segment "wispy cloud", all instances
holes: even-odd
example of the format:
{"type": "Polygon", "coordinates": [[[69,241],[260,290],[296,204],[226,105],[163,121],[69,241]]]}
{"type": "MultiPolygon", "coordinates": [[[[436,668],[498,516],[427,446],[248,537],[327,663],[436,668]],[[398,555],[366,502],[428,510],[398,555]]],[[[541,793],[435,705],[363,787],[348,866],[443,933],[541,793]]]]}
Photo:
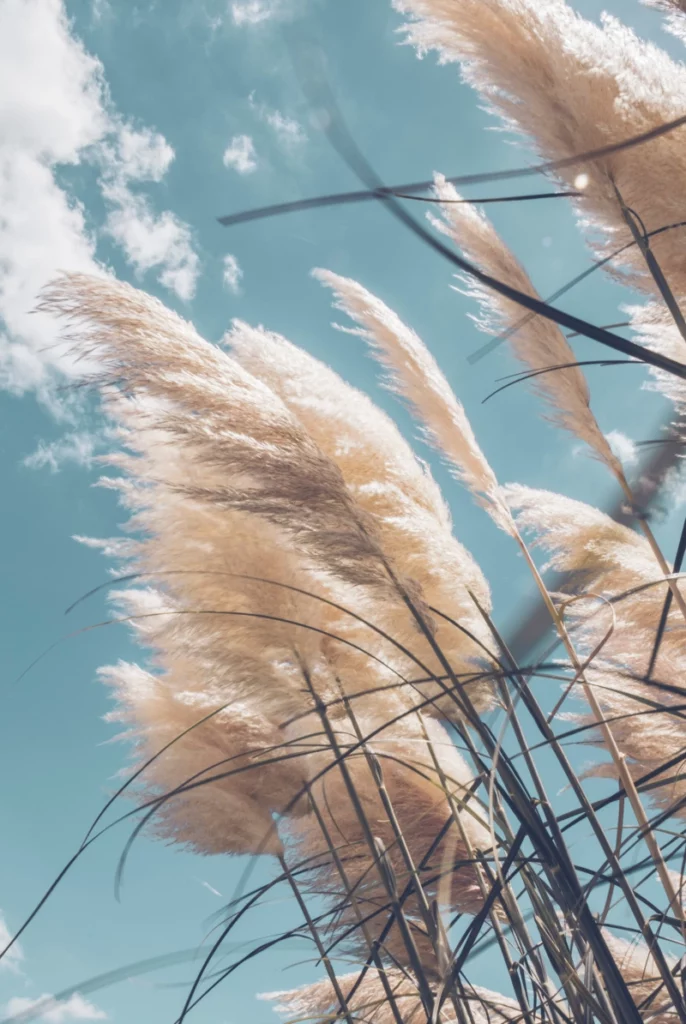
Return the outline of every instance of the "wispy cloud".
{"type": "MultiPolygon", "coordinates": [[[[3,1008],[2,1018],[32,1021],[41,1021],[47,1024],[64,1024],[71,1021],[99,1021],[107,1019],[107,1014],[101,1009],[77,992],[66,999],[60,1001],[50,994],[44,994],[36,998],[18,996],[11,998],[3,1008]]],[[[21,974],[21,965],[24,960],[24,952],[17,942],[0,961],[0,970],[21,974]]],[[[12,937],[2,914],[0,912],[0,949],[4,949],[12,937]]]]}
{"type": "Polygon", "coordinates": [[[61,1001],[56,1000],[52,995],[43,995],[36,999],[21,997],[14,997],[6,1004],[4,1012],[7,1017],[21,1019],[24,1014],[26,1019],[41,1021],[47,1024],[63,1024],[70,1021],[98,1021],[107,1019],[106,1013],[78,993],[74,993],[69,999],[61,1001]]]}
{"type": "Polygon", "coordinates": [[[267,0],[236,0],[231,5],[231,13],[233,21],[236,25],[255,25],[266,21],[273,17],[276,11],[276,4],[267,0]]]}
{"type": "Polygon", "coordinates": [[[104,446],[105,438],[100,434],[84,432],[70,432],[55,441],[50,442],[40,441],[35,451],[25,457],[21,462],[25,467],[36,470],[47,469],[53,473],[57,473],[66,465],[70,464],[87,467],[91,466],[97,453],[104,446]]]}
{"type": "Polygon", "coordinates": [[[223,264],[223,280],[224,286],[230,290],[234,295],[240,293],[240,283],[243,277],[243,272],[236,257],[231,254],[225,254],[223,264]]]}
{"type": "Polygon", "coordinates": [[[55,180],[54,167],[80,163],[86,150],[102,139],[108,128],[102,67],[71,34],[63,6],[54,0],[4,0],[0,5],[0,115],[3,127],[0,151],[0,206],[3,222],[0,238],[0,318],[4,323],[4,333],[0,330],[0,386],[18,393],[34,388],[40,395],[49,391],[51,374],[57,370],[69,373],[75,366],[64,346],[56,346],[58,327],[46,317],[29,315],[41,286],[59,269],[97,272],[94,240],[86,226],[83,207],[73,202],[55,180]]]}
{"type": "MultiPolygon", "coordinates": [[[[0,969],[17,974],[21,973],[21,965],[24,959],[24,954],[20,945],[16,942],[0,961],[0,969]]],[[[0,950],[5,949],[12,937],[12,935],[1,912],[0,913],[0,950]]]]}
{"type": "Polygon", "coordinates": [[[163,135],[148,128],[136,130],[125,124],[119,130],[116,140],[116,156],[113,161],[113,168],[119,180],[138,181],[151,180],[159,183],[167,172],[175,156],[175,152],[163,135]]]}
{"type": "Polygon", "coordinates": [[[299,144],[307,140],[307,136],[301,124],[295,119],[276,109],[270,108],[267,104],[257,101],[253,91],[249,97],[250,106],[255,111],[259,118],[273,130],[282,144],[288,145],[299,144]]]}
{"type": "Polygon", "coordinates": [[[606,435],[608,442],[613,453],[625,467],[633,464],[637,461],[638,455],[636,445],[629,437],[619,430],[613,430],[606,435]]]}
{"type": "Polygon", "coordinates": [[[100,21],[104,18],[112,15],[112,9],[109,0],[92,0],[91,7],[91,13],[92,19],[96,22],[100,21]]]}
{"type": "Polygon", "coordinates": [[[266,123],[273,129],[282,141],[289,143],[300,143],[306,140],[307,137],[300,123],[296,120],[283,114],[277,110],[274,110],[266,113],[265,118],[266,123]]]}
{"type": "MultiPolygon", "coordinates": [[[[160,282],[185,297],[193,292],[200,264],[192,250],[190,229],[171,212],[157,216],[151,212],[148,198],[128,193],[130,181],[160,181],[173,159],[173,149],[162,136],[148,128],[133,128],[112,105],[101,62],[88,53],[73,31],[62,0],[2,0],[0,7],[0,117],[3,127],[0,149],[0,206],[3,222],[0,239],[0,387],[19,393],[33,389],[48,407],[56,408],[54,383],[58,376],[79,376],[84,365],[76,366],[67,346],[59,343],[59,324],[42,314],[30,315],[41,287],[60,270],[100,274],[105,271],[96,258],[96,236],[87,222],[84,207],[56,176],[58,168],[90,162],[101,172],[105,201],[113,208],[115,237],[137,269],[141,269],[140,246],[133,243],[134,221],[140,219],[139,235],[154,227],[155,259],[141,262],[161,268],[160,282]],[[170,248],[163,252],[162,235],[170,248]]],[[[107,11],[107,4],[94,2],[93,15],[107,11]]]]}
{"type": "Polygon", "coordinates": [[[129,262],[140,275],[154,269],[159,270],[158,281],[186,302],[194,296],[201,262],[194,248],[192,232],[189,226],[170,210],[155,214],[148,197],[130,188],[132,182],[152,181],[159,183],[167,172],[175,156],[174,150],[162,135],[149,129],[135,130],[127,125],[121,125],[113,144],[104,144],[100,149],[103,168],[101,187],[103,196],[111,207],[104,229],[120,246],[129,262]]]}
{"type": "Polygon", "coordinates": [[[676,465],[672,467],[667,473],[662,484],[661,494],[666,509],[672,511],[683,508],[686,503],[686,464],[681,461],[676,465]]]}
{"type": "Polygon", "coordinates": [[[103,193],[113,206],[106,222],[106,231],[122,248],[128,260],[140,275],[154,268],[160,270],[158,281],[186,302],[194,296],[200,269],[199,258],[193,247],[191,228],[170,210],[157,214],[152,210],[146,198],[129,190],[125,185],[115,183],[103,186],[103,193]]]}
{"type": "Polygon", "coordinates": [[[244,175],[253,172],[257,167],[256,153],[253,141],[250,136],[244,134],[234,136],[225,150],[223,156],[224,167],[231,168],[244,175]]]}

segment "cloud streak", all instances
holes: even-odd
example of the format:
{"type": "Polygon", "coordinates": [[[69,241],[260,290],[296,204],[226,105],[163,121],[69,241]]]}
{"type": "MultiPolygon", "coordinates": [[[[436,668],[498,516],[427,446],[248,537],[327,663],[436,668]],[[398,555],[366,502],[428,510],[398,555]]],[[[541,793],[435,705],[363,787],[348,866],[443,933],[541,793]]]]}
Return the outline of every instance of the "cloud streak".
{"type": "Polygon", "coordinates": [[[231,168],[241,175],[249,174],[255,171],[257,167],[256,153],[252,138],[248,135],[243,134],[234,136],[225,150],[223,156],[223,163],[226,168],[231,168]]]}
{"type": "Polygon", "coordinates": [[[46,1024],[64,1024],[71,1021],[98,1021],[107,1019],[106,1013],[78,993],[74,993],[67,1000],[59,1001],[49,994],[43,995],[36,999],[17,997],[10,999],[5,1008],[5,1014],[9,1019],[42,1021],[46,1024]]]}
{"type": "MultiPolygon", "coordinates": [[[[36,470],[47,469],[52,473],[57,473],[70,464],[89,468],[92,465],[98,451],[103,448],[106,439],[100,434],[94,434],[83,431],[79,432],[75,431],[66,434],[61,438],[51,442],[40,441],[36,449],[22,460],[22,464],[27,468],[36,470]]],[[[0,936],[0,948],[2,943],[0,936]]]]}
{"type": "Polygon", "coordinates": [[[231,11],[233,22],[238,26],[259,24],[272,18],[276,12],[276,5],[265,0],[237,0],[231,4],[231,11]]]}
{"type": "MultiPolygon", "coordinates": [[[[16,942],[0,961],[0,971],[5,971],[17,974],[21,974],[21,965],[24,959],[24,954],[20,945],[16,942]]],[[[0,950],[5,949],[11,940],[12,935],[1,912],[0,913],[0,950]]]]}
{"type": "Polygon", "coordinates": [[[0,208],[4,212],[0,240],[0,387],[17,394],[33,390],[46,405],[55,407],[54,386],[56,378],[79,376],[84,365],[76,366],[53,321],[39,314],[29,316],[41,288],[60,270],[102,274],[107,272],[97,257],[95,228],[89,224],[82,202],[55,177],[59,168],[91,163],[99,170],[104,199],[109,207],[108,229],[136,270],[158,269],[160,282],[184,299],[193,293],[199,270],[189,228],[172,213],[154,214],[148,198],[129,189],[130,182],[159,182],[172,164],[174,151],[163,137],[149,128],[133,129],[111,103],[102,64],[74,37],[62,0],[4,0],[0,5],[0,208]],[[151,230],[154,240],[144,247],[139,235],[151,230]]]}
{"type": "Polygon", "coordinates": [[[231,254],[225,254],[223,264],[223,282],[225,287],[234,294],[239,294],[240,290],[240,283],[243,277],[243,272],[239,264],[237,257],[231,254]]]}

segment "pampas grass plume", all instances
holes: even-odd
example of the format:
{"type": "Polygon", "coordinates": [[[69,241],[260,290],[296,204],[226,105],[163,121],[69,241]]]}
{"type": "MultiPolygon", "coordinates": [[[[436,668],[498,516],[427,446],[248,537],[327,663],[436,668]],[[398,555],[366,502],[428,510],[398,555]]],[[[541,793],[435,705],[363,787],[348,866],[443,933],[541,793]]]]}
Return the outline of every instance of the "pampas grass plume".
{"type": "Polygon", "coordinates": [[[336,305],[361,326],[357,333],[369,342],[373,354],[387,371],[389,387],[408,401],[415,415],[423,427],[428,441],[442,453],[456,476],[486,509],[500,528],[512,534],[513,525],[494,473],[479,446],[463,407],[454,394],[431,354],[416,333],[404,324],[397,315],[380,300],[356,282],[326,270],[316,269],[314,275],[335,292],[336,305]]]}

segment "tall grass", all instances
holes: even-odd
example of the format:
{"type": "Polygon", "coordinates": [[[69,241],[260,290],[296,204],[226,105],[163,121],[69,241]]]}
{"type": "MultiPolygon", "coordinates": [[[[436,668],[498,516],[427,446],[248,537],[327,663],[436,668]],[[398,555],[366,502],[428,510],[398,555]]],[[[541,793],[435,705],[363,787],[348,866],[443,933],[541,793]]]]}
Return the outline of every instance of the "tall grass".
{"type": "MultiPolygon", "coordinates": [[[[617,481],[634,516],[633,528],[566,496],[498,482],[456,397],[424,342],[378,296],[327,269],[314,271],[379,363],[386,383],[402,398],[457,480],[520,550],[547,609],[557,642],[536,661],[518,665],[493,620],[489,585],[475,560],[454,535],[447,505],[431,475],[387,415],[323,364],[278,335],[236,322],[219,349],[153,298],[113,279],[65,275],[46,288],[40,307],[63,318],[76,351],[94,358],[104,411],[117,427],[122,449],[108,458],[116,473],[107,480],[131,516],[113,601],[150,655],[148,668],[122,663],[101,670],[117,701],[110,718],[128,728],[136,763],[122,789],[137,794],[141,828],[204,853],[273,857],[274,881],[234,898],[182,1006],[176,1024],[222,984],[227,997],[240,964],[295,934],[306,935],[322,977],[314,984],[274,995],[288,1021],[574,1024],[686,1021],[684,877],[686,797],[686,597],[594,416],[590,390],[562,327],[566,318],[537,295],[526,272],[484,215],[437,175],[429,218],[454,251],[485,332],[510,343],[550,421],[581,440],[617,481]],[[227,964],[223,952],[240,922],[276,889],[289,893],[301,924],[227,964]],[[530,550],[544,547],[565,591],[549,592],[530,550]],[[586,744],[594,759],[581,777],[570,748],[586,744]],[[472,982],[473,966],[486,963],[499,991],[472,982]],[[591,800],[593,775],[616,780],[606,798],[591,800]]],[[[561,0],[397,0],[411,44],[455,63],[501,119],[536,145],[546,169],[577,206],[580,227],[605,269],[643,292],[644,304],[627,312],[634,345],[575,317],[573,327],[648,363],[654,384],[673,404],[672,436],[684,441],[686,326],[680,306],[686,287],[686,251],[680,226],[686,217],[686,69],[609,17],[598,27],[581,19],[561,0]]],[[[363,183],[421,235],[392,189],[375,186],[372,172],[357,160],[363,183]]],[[[683,2],[654,0],[675,33],[686,33],[683,2]]],[[[98,835],[99,815],[73,862],[98,835]]]]}

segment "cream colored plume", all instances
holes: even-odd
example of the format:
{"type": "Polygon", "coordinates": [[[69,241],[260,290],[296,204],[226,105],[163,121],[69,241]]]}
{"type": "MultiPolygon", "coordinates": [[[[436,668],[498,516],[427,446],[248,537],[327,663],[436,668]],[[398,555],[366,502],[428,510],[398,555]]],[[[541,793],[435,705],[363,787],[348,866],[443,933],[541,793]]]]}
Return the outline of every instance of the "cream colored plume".
{"type": "Polygon", "coordinates": [[[162,801],[152,821],[154,832],[203,854],[250,853],[282,854],[278,831],[270,814],[288,809],[292,813],[304,810],[305,774],[303,761],[293,757],[294,748],[258,705],[222,698],[208,690],[174,690],[173,679],[153,675],[134,665],[121,662],[100,671],[101,678],[114,688],[119,708],[108,716],[110,721],[127,723],[136,742],[136,753],[142,764],[175,740],[143,773],[138,794],[148,800],[175,794],[162,801]]]}
{"type": "MultiPolygon", "coordinates": [[[[460,61],[464,79],[481,93],[509,126],[532,139],[544,160],[556,161],[631,138],[684,115],[686,95],[686,68],[653,44],[644,42],[610,15],[602,15],[602,27],[583,19],[561,0],[394,0],[394,7],[413,18],[405,27],[406,37],[421,52],[435,48],[444,62],[460,61]]],[[[686,126],[643,145],[624,150],[587,164],[576,163],[555,173],[569,188],[583,187],[583,197],[576,200],[577,210],[597,253],[604,255],[633,240],[615,195],[614,181],[628,206],[638,213],[649,232],[683,220],[686,203],[686,126]],[[667,167],[670,187],[664,187],[667,167]]],[[[651,245],[676,295],[686,290],[686,260],[682,232],[676,230],[652,239],[651,245]]],[[[635,283],[651,291],[654,284],[635,245],[619,257],[616,264],[630,270],[635,283]]]]}
{"type": "Polygon", "coordinates": [[[328,602],[369,612],[370,599],[361,603],[357,589],[313,569],[280,529],[259,517],[223,507],[221,472],[175,443],[173,435],[149,427],[150,402],[126,399],[109,408],[128,431],[123,439],[132,452],[109,459],[127,475],[114,481],[131,516],[127,529],[145,539],[129,552],[122,571],[152,574],[143,578],[146,588],[116,592],[113,596],[147,647],[155,649],[167,672],[180,674],[179,689],[213,687],[222,696],[230,685],[232,694],[262,702],[263,711],[281,722],[311,706],[303,691],[300,660],[308,664],[320,698],[327,701],[337,696],[333,674],[341,675],[349,691],[369,687],[371,678],[380,686],[398,685],[398,672],[381,664],[393,662],[394,650],[370,629],[328,602]]]}
{"type": "Polygon", "coordinates": [[[337,298],[336,305],[361,326],[357,333],[369,342],[374,355],[387,370],[390,387],[407,400],[424,429],[428,440],[443,454],[458,479],[467,486],[500,527],[510,534],[513,530],[512,521],[495,476],[477,442],[463,407],[457,399],[431,354],[416,333],[405,325],[391,309],[356,282],[319,268],[313,274],[333,290],[337,298]]]}
{"type": "MultiPolygon", "coordinates": [[[[100,380],[114,379],[132,394],[157,400],[149,425],[166,431],[174,444],[184,447],[194,459],[207,463],[218,472],[212,498],[215,506],[251,512],[281,527],[325,566],[355,584],[387,582],[381,551],[371,533],[370,525],[352,499],[336,466],[321,452],[275,394],[217,347],[206,342],[186,323],[156,300],[124,283],[82,275],[63,275],[44,290],[40,310],[67,318],[77,352],[94,355],[106,368],[100,380]]],[[[179,488],[202,499],[202,491],[189,484],[179,488]]]]}
{"type": "MultiPolygon", "coordinates": [[[[565,582],[566,595],[585,594],[590,600],[570,606],[570,617],[578,617],[577,639],[589,656],[599,643],[603,645],[585,675],[611,724],[611,731],[635,780],[651,773],[653,784],[646,794],[660,806],[686,817],[686,787],[680,760],[686,745],[686,717],[682,709],[686,692],[682,684],[686,673],[686,652],[683,645],[683,620],[673,605],[650,682],[645,679],[666,594],[646,540],[591,506],[549,492],[513,485],[503,488],[521,530],[531,533],[550,556],[549,566],[572,577],[565,582]]],[[[595,765],[593,773],[615,775],[613,765],[595,765]]]]}
{"type": "MultiPolygon", "coordinates": [[[[159,303],[124,285],[66,276],[48,291],[44,306],[70,316],[82,348],[95,347],[125,390],[106,389],[106,409],[117,425],[123,451],[106,458],[122,475],[102,481],[117,490],[131,517],[126,527],[133,536],[124,546],[105,543],[107,553],[123,560],[124,573],[143,574],[138,586],[112,592],[115,604],[151,654],[151,672],[125,665],[104,670],[103,677],[113,685],[118,706],[112,717],[128,724],[136,741],[137,766],[169,745],[140,775],[138,794],[151,799],[183,789],[162,801],[152,822],[159,832],[203,852],[278,853],[287,822],[273,828],[273,813],[302,814],[305,783],[312,780],[312,758],[330,751],[320,720],[312,714],[316,698],[328,706],[330,721],[346,720],[342,688],[360,716],[390,724],[418,699],[397,666],[408,667],[405,655],[345,609],[383,619],[378,596],[397,597],[392,587],[380,590],[376,571],[367,572],[364,551],[373,561],[378,551],[373,522],[347,490],[340,471],[274,393],[223,352],[206,343],[159,303]],[[308,536],[308,519],[317,520],[313,542],[308,536]],[[204,784],[217,771],[226,777],[204,784]]],[[[413,466],[414,506],[447,529],[447,517],[435,488],[403,451],[406,474],[413,466]]],[[[397,735],[406,739],[407,725],[397,735]]]]}
{"type": "MultiPolygon", "coordinates": [[[[279,335],[236,322],[225,340],[238,362],[279,396],[323,452],[337,464],[354,499],[371,520],[385,552],[404,577],[417,582],[423,601],[458,622],[481,641],[483,648],[442,618],[434,616],[435,638],[454,670],[459,673],[473,669],[493,641],[469,593],[475,594],[483,608],[491,610],[489,586],[473,558],[453,536],[450,513],[427,467],[421,465],[393,422],[364,394],[347,384],[334,371],[279,335]]],[[[413,620],[403,602],[387,600],[373,609],[383,614],[383,625],[394,638],[408,644],[435,671],[441,670],[427,643],[421,643],[413,620]]],[[[469,696],[480,711],[491,703],[491,684],[471,684],[469,696]]]]}
{"type": "MultiPolygon", "coordinates": [[[[600,460],[607,464],[613,473],[621,474],[622,469],[605,436],[600,429],[590,408],[590,395],[583,371],[575,364],[576,356],[558,325],[541,317],[527,318],[508,340],[515,355],[533,371],[553,367],[566,367],[537,375],[531,381],[532,388],[541,395],[548,404],[548,418],[586,443],[600,460]]],[[[465,256],[482,271],[533,297],[539,298],[525,270],[497,233],[490,221],[476,206],[457,202],[461,198],[454,187],[441,175],[435,175],[435,194],[443,201],[441,218],[431,217],[432,224],[452,239],[465,256]]],[[[480,328],[488,333],[497,334],[510,329],[522,321],[522,307],[471,279],[466,279],[471,297],[477,300],[481,308],[480,328]]]]}
{"type": "MultiPolygon", "coordinates": [[[[436,720],[425,720],[426,735],[413,715],[394,722],[382,717],[356,717],[361,734],[368,739],[367,748],[377,756],[391,803],[429,900],[439,895],[455,911],[475,913],[483,903],[473,851],[488,854],[492,844],[487,824],[488,812],[471,792],[473,776],[444,728],[436,720]],[[451,806],[434,763],[434,756],[459,814],[459,826],[454,820],[422,869],[421,865],[437,837],[451,819],[451,806]],[[441,872],[447,873],[441,885],[441,872]]],[[[313,783],[310,792],[339,850],[363,917],[371,916],[366,927],[375,938],[387,924],[389,898],[340,770],[334,765],[331,750],[312,753],[306,760],[313,783]]],[[[346,753],[346,763],[372,833],[383,841],[401,893],[411,878],[379,794],[376,780],[359,745],[352,721],[335,724],[338,749],[346,753]]],[[[311,861],[320,865],[309,883],[315,893],[326,892],[335,908],[345,901],[345,890],[332,866],[328,848],[316,819],[311,815],[291,820],[287,831],[295,861],[311,861]]],[[[403,904],[426,973],[438,976],[436,957],[419,912],[417,897],[411,894],[403,904]]],[[[354,928],[345,945],[354,956],[366,956],[366,944],[352,907],[348,905],[336,918],[336,931],[344,924],[354,928]]],[[[402,964],[408,965],[408,955],[399,928],[395,924],[384,941],[384,948],[402,964]]]]}
{"type": "MultiPolygon", "coordinates": [[[[647,946],[642,942],[632,942],[616,937],[605,929],[604,936],[607,945],[615,960],[631,994],[645,1021],[651,1024],[678,1024],[680,1017],[669,996],[665,991],[665,986],[656,963],[647,946]]],[[[674,957],[665,956],[670,968],[674,968],[676,962],[674,957]]]]}
{"type": "MultiPolygon", "coordinates": [[[[677,360],[683,360],[685,351],[683,338],[666,308],[656,303],[649,303],[643,306],[635,306],[623,307],[631,319],[632,328],[637,334],[636,340],[647,348],[677,360]]],[[[673,405],[675,414],[674,429],[682,439],[686,439],[686,380],[654,367],[650,367],[650,372],[654,380],[650,385],[645,385],[651,390],[655,390],[664,395],[673,405]]]]}
{"type": "MultiPolygon", "coordinates": [[[[339,1006],[330,981],[322,981],[298,989],[264,994],[258,998],[277,1002],[275,1011],[290,1021],[306,1020],[314,1024],[324,1024],[340,1017],[339,1006]]],[[[352,993],[359,974],[354,972],[337,978],[344,998],[349,999],[349,1007],[355,1020],[376,1024],[395,1024],[395,1018],[377,971],[370,969],[357,989],[352,993]]],[[[502,1024],[519,1019],[521,1012],[519,1005],[510,999],[483,988],[465,985],[461,998],[463,1014],[473,1024],[502,1024]]],[[[395,997],[397,1007],[404,1024],[419,1024],[426,1019],[416,985],[410,976],[396,968],[389,968],[386,975],[395,997]]],[[[455,1010],[449,1000],[445,1002],[438,1021],[448,1022],[456,1020],[455,1010]]]]}
{"type": "Polygon", "coordinates": [[[686,0],[641,0],[645,5],[662,11],[667,15],[665,28],[674,35],[686,42],[686,0]]]}

